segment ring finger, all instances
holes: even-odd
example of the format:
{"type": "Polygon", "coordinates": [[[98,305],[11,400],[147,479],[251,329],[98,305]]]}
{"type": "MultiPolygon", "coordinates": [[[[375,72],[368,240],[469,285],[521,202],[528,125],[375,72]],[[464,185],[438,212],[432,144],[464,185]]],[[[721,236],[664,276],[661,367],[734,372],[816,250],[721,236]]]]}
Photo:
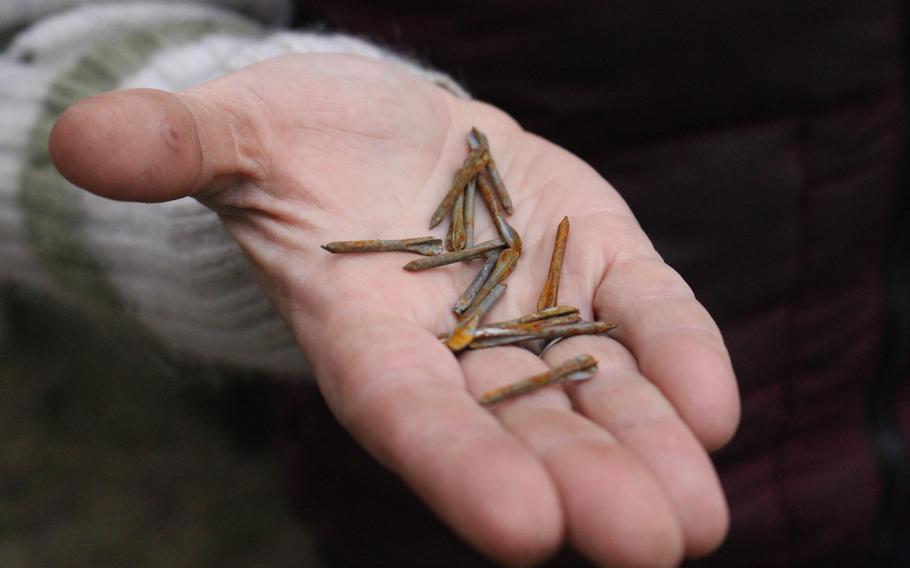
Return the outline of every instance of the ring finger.
{"type": "MultiPolygon", "coordinates": [[[[675,513],[657,481],[640,460],[625,448],[604,428],[572,410],[571,403],[563,390],[557,387],[548,387],[518,399],[497,404],[490,409],[508,429],[537,456],[551,477],[561,500],[568,538],[579,551],[597,563],[613,566],[674,566],[682,556],[682,538],[675,513]]],[[[512,347],[467,352],[460,358],[469,389],[476,397],[489,390],[546,371],[547,365],[528,351],[512,347]]]]}

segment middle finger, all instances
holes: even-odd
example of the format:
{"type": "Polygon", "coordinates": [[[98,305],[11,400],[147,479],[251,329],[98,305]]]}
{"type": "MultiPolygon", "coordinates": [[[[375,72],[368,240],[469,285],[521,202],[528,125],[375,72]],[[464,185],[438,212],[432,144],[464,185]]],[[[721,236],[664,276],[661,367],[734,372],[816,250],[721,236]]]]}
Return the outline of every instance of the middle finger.
{"type": "Polygon", "coordinates": [[[631,354],[619,343],[610,338],[601,336],[585,336],[566,339],[554,345],[543,354],[544,360],[553,366],[575,354],[588,353],[599,361],[597,374],[590,380],[570,385],[565,389],[577,411],[607,430],[652,472],[672,505],[680,522],[688,556],[702,556],[717,547],[726,533],[729,515],[716,473],[703,447],[658,388],[641,375],[631,354]]]}
{"type": "MultiPolygon", "coordinates": [[[[601,426],[574,412],[564,390],[558,387],[548,387],[515,400],[503,402],[490,408],[508,430],[531,449],[549,473],[560,496],[569,539],[580,552],[596,562],[613,566],[671,566],[678,562],[682,554],[682,538],[675,514],[658,483],[644,465],[601,426]]],[[[487,391],[547,371],[547,365],[531,353],[513,346],[467,352],[460,357],[470,391],[477,397],[487,391]]]]}

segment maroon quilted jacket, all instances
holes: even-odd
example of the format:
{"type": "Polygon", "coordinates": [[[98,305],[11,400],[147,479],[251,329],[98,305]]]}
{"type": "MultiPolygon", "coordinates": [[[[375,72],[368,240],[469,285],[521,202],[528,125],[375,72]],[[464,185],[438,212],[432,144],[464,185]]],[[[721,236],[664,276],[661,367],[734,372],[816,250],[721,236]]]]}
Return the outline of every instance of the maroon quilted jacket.
{"type": "MultiPolygon", "coordinates": [[[[435,3],[403,0],[319,0],[300,3],[297,22],[357,33],[413,54],[454,75],[477,97],[502,107],[528,128],[582,156],[619,189],[668,263],[680,271],[722,327],[740,382],[744,407],[741,428],[732,443],[714,457],[733,512],[730,537],[719,552],[698,566],[810,566],[910,565],[897,558],[905,541],[907,474],[903,459],[910,432],[910,394],[907,387],[908,321],[906,219],[908,193],[902,170],[906,153],[904,137],[903,6],[895,0],[763,0],[676,2],[649,0],[543,2],[539,0],[435,3]]],[[[333,423],[313,392],[283,393],[279,416],[285,459],[301,509],[317,522],[331,566],[480,566],[484,563],[458,544],[391,478],[368,460],[333,423]]],[[[568,552],[553,565],[584,566],[568,552]]]]}

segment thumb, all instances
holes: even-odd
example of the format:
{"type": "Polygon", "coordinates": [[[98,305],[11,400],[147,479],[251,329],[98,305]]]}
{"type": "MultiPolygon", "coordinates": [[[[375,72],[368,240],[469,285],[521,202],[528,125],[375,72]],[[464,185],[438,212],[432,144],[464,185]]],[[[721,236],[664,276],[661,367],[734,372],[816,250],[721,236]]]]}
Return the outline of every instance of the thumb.
{"type": "Polygon", "coordinates": [[[82,100],[65,111],[56,122],[50,136],[49,151],[56,168],[71,182],[96,194],[118,200],[160,202],[193,194],[228,178],[252,174],[243,171],[236,132],[244,131],[230,122],[242,114],[221,108],[202,93],[178,94],[149,89],[131,89],[103,94],[82,100]]]}

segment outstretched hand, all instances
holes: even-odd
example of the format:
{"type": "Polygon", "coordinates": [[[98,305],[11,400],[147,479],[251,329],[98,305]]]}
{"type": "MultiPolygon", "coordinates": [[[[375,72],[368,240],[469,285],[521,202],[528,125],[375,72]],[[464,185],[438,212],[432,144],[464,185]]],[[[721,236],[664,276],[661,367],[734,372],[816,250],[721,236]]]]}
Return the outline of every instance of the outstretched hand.
{"type": "MultiPolygon", "coordinates": [[[[559,147],[526,132],[501,111],[479,102],[460,100],[396,65],[341,55],[294,55],[271,59],[178,94],[144,90],[118,91],[82,101],[63,114],[52,132],[51,155],[62,173],[78,186],[117,200],[162,201],[191,195],[216,211],[257,269],[263,287],[294,332],[336,417],[374,456],[404,479],[458,534],[491,557],[516,566],[542,561],[566,540],[596,563],[612,566],[667,566],[714,549],[725,535],[729,514],[707,451],[724,445],[736,427],[740,407],[732,367],[717,327],[678,274],[664,264],[615,190],[585,163],[559,147]],[[560,303],[579,307],[583,316],[620,324],[611,337],[575,337],[556,344],[541,359],[517,347],[471,351],[456,358],[435,336],[455,325],[450,306],[472,278],[477,267],[460,264],[418,273],[402,271],[409,254],[330,255],[318,245],[335,240],[417,237],[428,234],[427,223],[465,156],[465,135],[473,125],[486,132],[516,209],[509,220],[523,238],[523,255],[490,319],[505,319],[534,311],[546,274],[556,226],[565,215],[572,223],[560,290],[560,303]],[[592,354],[600,363],[596,377],[565,389],[552,387],[487,410],[475,401],[483,391],[530,376],[579,352],[592,354]]],[[[479,213],[477,241],[497,236],[490,220],[479,213]]]]}

